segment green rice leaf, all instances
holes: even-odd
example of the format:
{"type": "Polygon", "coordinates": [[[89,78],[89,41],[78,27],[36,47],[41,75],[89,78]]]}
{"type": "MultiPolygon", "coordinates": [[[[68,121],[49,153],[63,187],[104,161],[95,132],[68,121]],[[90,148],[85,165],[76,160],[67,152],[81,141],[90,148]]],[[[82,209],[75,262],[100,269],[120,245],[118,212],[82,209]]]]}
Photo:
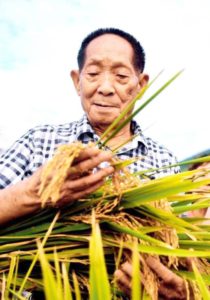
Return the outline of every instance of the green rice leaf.
{"type": "Polygon", "coordinates": [[[9,291],[11,288],[13,281],[13,280],[15,273],[17,259],[14,255],[13,257],[12,255],[10,263],[9,271],[6,282],[5,294],[4,295],[5,299],[8,299],[9,297],[9,291]]]}
{"type": "Polygon", "coordinates": [[[191,176],[195,173],[190,173],[186,174],[183,173],[179,174],[172,175],[162,178],[144,183],[141,187],[131,189],[123,193],[123,198],[121,203],[123,207],[128,208],[134,207],[143,204],[153,201],[162,199],[162,198],[177,194],[178,193],[182,193],[205,185],[210,184],[210,178],[206,179],[203,179],[199,181],[192,181],[191,176]]]}
{"type": "Polygon", "coordinates": [[[132,272],[131,289],[131,299],[133,300],[140,299],[141,295],[141,291],[140,268],[140,262],[138,248],[138,241],[136,240],[133,245],[132,258],[132,272]]]}
{"type": "MultiPolygon", "coordinates": [[[[26,298],[20,295],[16,292],[14,290],[10,290],[10,292],[16,297],[13,299],[19,300],[17,299],[22,300],[26,300],[26,298]]],[[[7,299],[9,298],[4,298],[7,299]]]]}
{"type": "Polygon", "coordinates": [[[78,280],[76,275],[74,271],[72,274],[74,288],[75,294],[75,299],[78,300],[82,300],[80,291],[79,286],[78,280]]]}
{"type": "MultiPolygon", "coordinates": [[[[19,291],[20,296],[22,292],[27,281],[27,280],[29,277],[37,260],[38,260],[39,255],[39,251],[37,251],[37,253],[34,257],[29,269],[28,270],[23,281],[19,291]]],[[[54,226],[56,222],[59,217],[59,213],[60,215],[59,211],[55,216],[42,242],[41,241],[41,245],[43,248],[45,244],[52,231],[54,226]]]]}
{"type": "MultiPolygon", "coordinates": [[[[195,273],[194,272],[184,271],[174,271],[176,274],[188,280],[194,280],[194,281],[196,280],[195,275],[195,273]]],[[[210,275],[202,274],[201,275],[205,283],[206,284],[210,286],[210,275]]]]}
{"type": "Polygon", "coordinates": [[[103,247],[100,230],[99,226],[96,222],[94,212],[92,214],[92,233],[90,239],[90,246],[89,250],[90,264],[90,300],[111,300],[111,294],[109,282],[106,268],[104,256],[103,247]]]}
{"type": "Polygon", "coordinates": [[[59,263],[59,259],[55,246],[54,249],[54,256],[55,272],[55,276],[56,280],[57,290],[58,295],[62,296],[62,285],[61,272],[59,263]]]}
{"type": "Polygon", "coordinates": [[[112,222],[106,222],[108,226],[108,228],[112,229],[122,233],[125,233],[140,239],[151,243],[152,244],[159,246],[165,247],[168,248],[172,248],[171,246],[163,242],[145,234],[140,232],[141,231],[136,230],[136,229],[134,230],[125,226],[123,226],[116,224],[112,222]]]}
{"type": "MultiPolygon", "coordinates": [[[[210,251],[209,249],[205,251],[191,249],[187,249],[176,248],[178,249],[171,248],[173,249],[157,246],[138,244],[138,251],[141,253],[145,253],[154,255],[154,254],[167,256],[186,257],[201,257],[210,258],[210,251]]],[[[107,247],[114,246],[118,247],[118,242],[114,239],[110,237],[104,237],[104,245],[107,247]]],[[[124,248],[127,249],[132,250],[133,244],[128,242],[124,242],[124,248]]]]}
{"type": "MultiPolygon", "coordinates": [[[[116,125],[113,121],[111,130],[112,129],[118,124],[118,126],[115,130],[113,130],[111,134],[105,140],[102,144],[102,146],[105,146],[111,138],[112,138],[126,125],[142,110],[153,100],[169,85],[184,71],[182,70],[178,72],[169,80],[150,97],[137,109],[131,114],[120,124],[117,123],[119,122],[118,117],[116,120],[116,125]]],[[[127,109],[119,116],[120,118],[120,120],[122,120],[126,114],[130,109],[130,104],[127,109]]],[[[132,103],[131,107],[136,102],[136,98],[139,97],[138,94],[137,97],[130,103],[132,103]]],[[[107,132],[105,132],[101,139],[104,138],[105,135],[107,135],[107,132]]],[[[140,90],[140,97],[142,96],[140,90]]],[[[145,92],[143,88],[143,93],[145,92]]],[[[109,132],[111,131],[109,127],[109,132]]]]}
{"type": "Polygon", "coordinates": [[[66,267],[66,265],[63,261],[62,265],[61,270],[62,268],[63,285],[63,300],[73,300],[71,291],[71,287],[69,281],[68,273],[66,267]]]}
{"type": "Polygon", "coordinates": [[[43,247],[42,246],[40,242],[38,242],[38,246],[39,260],[40,260],[43,277],[44,287],[44,291],[46,299],[47,300],[59,300],[61,296],[59,284],[59,282],[57,282],[53,273],[50,265],[44,253],[43,247]]]}
{"type": "Polygon", "coordinates": [[[196,266],[194,262],[192,264],[193,270],[195,274],[196,281],[199,287],[201,295],[202,295],[202,299],[205,300],[209,300],[210,298],[210,293],[203,279],[196,266]]]}
{"type": "Polygon", "coordinates": [[[143,87],[133,100],[131,101],[123,111],[112,123],[101,136],[99,142],[100,143],[101,143],[103,139],[108,137],[109,133],[116,127],[123,118],[125,118],[126,114],[131,110],[132,110],[134,105],[135,105],[136,101],[142,98],[142,97],[148,89],[158,78],[161,75],[162,71],[153,79],[153,80],[143,87]]]}

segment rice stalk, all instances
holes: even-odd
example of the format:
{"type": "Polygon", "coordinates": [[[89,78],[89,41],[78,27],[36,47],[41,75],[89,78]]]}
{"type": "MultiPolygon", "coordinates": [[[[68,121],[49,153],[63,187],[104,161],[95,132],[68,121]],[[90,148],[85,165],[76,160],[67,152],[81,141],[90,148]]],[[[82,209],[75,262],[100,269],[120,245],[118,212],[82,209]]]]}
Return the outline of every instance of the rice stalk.
{"type": "MultiPolygon", "coordinates": [[[[148,174],[155,173],[156,169],[145,170],[132,175],[126,167],[134,160],[120,161],[113,156],[113,164],[115,171],[113,177],[106,181],[103,187],[85,199],[81,199],[58,211],[56,208],[46,208],[34,218],[26,217],[5,228],[0,229],[0,272],[4,274],[2,280],[3,294],[6,286],[14,285],[10,292],[20,298],[23,289],[41,289],[52,297],[49,282],[53,285],[54,296],[61,300],[74,298],[79,299],[84,299],[104,296],[103,291],[99,291],[102,278],[106,286],[105,291],[106,295],[104,299],[122,299],[123,295],[115,286],[113,278],[114,272],[127,260],[132,260],[132,252],[135,247],[133,258],[135,274],[139,271],[142,284],[142,299],[158,299],[158,286],[160,282],[156,275],[147,264],[148,257],[152,256],[186,280],[187,289],[193,293],[195,299],[199,299],[200,288],[205,292],[201,280],[197,285],[198,272],[203,276],[205,283],[210,286],[209,246],[210,238],[208,232],[210,227],[199,224],[188,218],[183,218],[178,214],[183,211],[188,212],[193,207],[197,208],[207,204],[208,200],[205,195],[201,193],[200,188],[210,183],[210,179],[201,179],[209,170],[205,169],[185,172],[152,181],[148,179],[148,174]],[[194,263],[195,267],[193,273],[187,269],[187,261],[189,257],[196,258],[194,263]],[[15,271],[14,266],[10,265],[12,256],[16,257],[19,264],[15,271]],[[42,245],[37,248],[37,239],[43,238],[42,245]],[[95,259],[94,254],[97,254],[99,265],[95,259]],[[50,222],[56,214],[53,224],[50,222]],[[137,253],[140,258],[137,263],[137,253]],[[171,207],[170,202],[175,202],[171,207]],[[94,222],[92,215],[94,210],[94,222]]],[[[60,147],[54,157],[43,170],[41,181],[40,196],[43,202],[43,207],[50,206],[55,206],[60,197],[60,193],[63,182],[70,171],[74,171],[74,160],[86,146],[76,142],[72,145],[65,145],[60,147]]],[[[179,75],[179,72],[134,112],[133,116],[142,109],[179,75]]],[[[106,144],[109,140],[121,127],[117,128],[117,122],[103,137],[102,145],[106,144]]],[[[140,293],[137,286],[137,281],[133,280],[133,298],[140,293]]],[[[120,118],[121,126],[126,125],[122,122],[126,114],[126,110],[120,118]]]]}

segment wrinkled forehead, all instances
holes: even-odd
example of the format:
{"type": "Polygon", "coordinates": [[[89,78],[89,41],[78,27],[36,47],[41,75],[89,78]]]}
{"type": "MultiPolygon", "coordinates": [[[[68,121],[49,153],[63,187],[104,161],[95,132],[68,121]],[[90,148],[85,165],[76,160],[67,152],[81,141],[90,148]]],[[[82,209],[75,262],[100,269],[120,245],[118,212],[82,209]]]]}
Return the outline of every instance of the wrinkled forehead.
{"type": "Polygon", "coordinates": [[[131,63],[133,64],[134,52],[132,45],[125,39],[117,35],[113,34],[104,34],[92,40],[88,45],[85,52],[85,61],[93,58],[94,57],[101,57],[102,59],[106,57],[116,58],[123,60],[127,60],[131,63]]]}

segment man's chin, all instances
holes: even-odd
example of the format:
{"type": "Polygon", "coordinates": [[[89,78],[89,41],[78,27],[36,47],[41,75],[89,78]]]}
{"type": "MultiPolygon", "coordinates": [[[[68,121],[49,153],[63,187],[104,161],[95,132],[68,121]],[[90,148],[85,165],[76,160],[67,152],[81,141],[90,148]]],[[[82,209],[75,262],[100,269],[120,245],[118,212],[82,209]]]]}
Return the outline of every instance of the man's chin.
{"type": "Polygon", "coordinates": [[[110,119],[106,118],[108,119],[104,119],[100,118],[102,119],[95,119],[92,123],[91,121],[91,125],[93,123],[95,125],[101,126],[105,126],[107,127],[112,124],[115,119],[116,118],[110,119]]]}
{"type": "Polygon", "coordinates": [[[88,117],[91,124],[105,125],[109,126],[118,116],[117,114],[111,114],[111,112],[107,113],[109,112],[97,113],[99,112],[94,112],[94,113],[89,115],[88,117]]]}
{"type": "Polygon", "coordinates": [[[108,117],[100,116],[102,117],[97,117],[96,119],[96,117],[91,119],[91,117],[89,120],[92,126],[98,128],[102,128],[106,129],[108,127],[113,123],[116,118],[114,117],[106,116],[108,117]]]}

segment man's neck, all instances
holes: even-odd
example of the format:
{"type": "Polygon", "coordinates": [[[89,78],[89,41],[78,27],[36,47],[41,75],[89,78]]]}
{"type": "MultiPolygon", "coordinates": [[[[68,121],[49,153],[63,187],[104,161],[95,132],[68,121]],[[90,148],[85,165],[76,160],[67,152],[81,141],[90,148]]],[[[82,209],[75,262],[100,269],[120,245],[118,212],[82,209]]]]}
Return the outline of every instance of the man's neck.
{"type": "MultiPolygon", "coordinates": [[[[128,124],[117,133],[107,144],[111,149],[114,149],[127,142],[132,137],[132,133],[130,128],[130,124],[128,124]]],[[[98,136],[100,136],[104,133],[107,128],[103,128],[93,127],[94,130],[98,136]]]]}

